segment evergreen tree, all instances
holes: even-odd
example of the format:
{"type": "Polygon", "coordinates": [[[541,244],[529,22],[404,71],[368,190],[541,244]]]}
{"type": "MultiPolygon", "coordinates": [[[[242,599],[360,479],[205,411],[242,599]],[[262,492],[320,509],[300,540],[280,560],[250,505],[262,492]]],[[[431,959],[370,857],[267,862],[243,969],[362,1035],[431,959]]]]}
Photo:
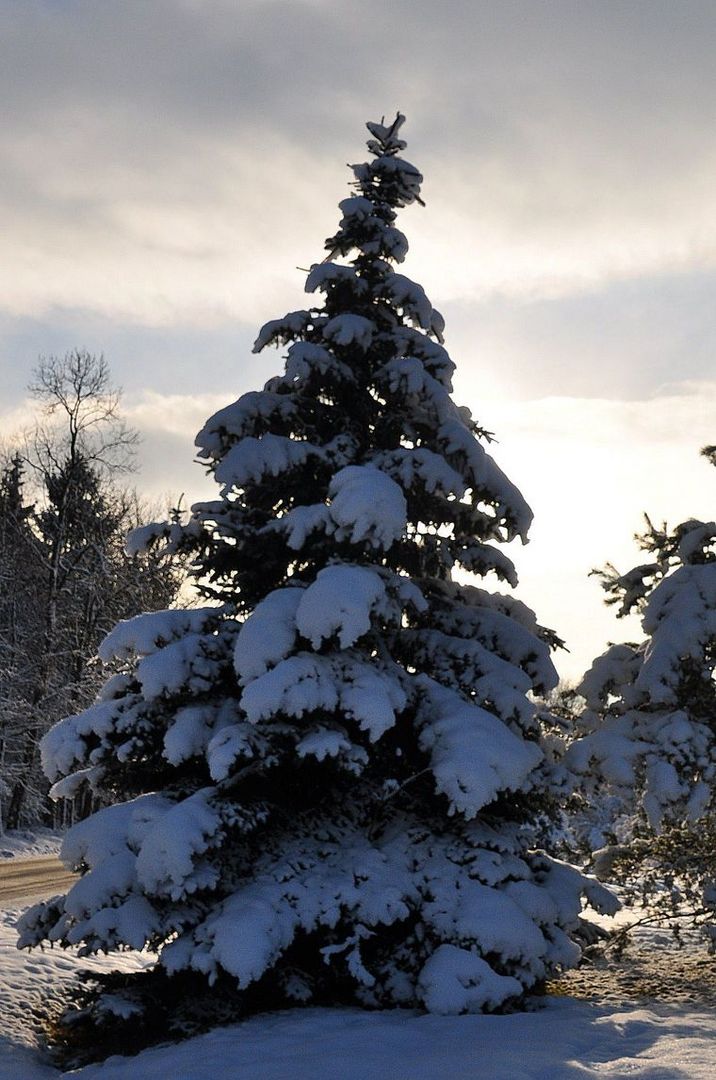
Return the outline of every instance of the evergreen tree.
{"type": "MultiPolygon", "coordinates": [[[[635,884],[648,901],[669,915],[685,914],[710,923],[716,906],[716,523],[690,519],[673,528],[655,526],[647,516],[645,532],[636,538],[648,559],[622,575],[610,564],[600,574],[608,603],[618,605],[618,616],[639,612],[646,637],[641,643],[614,644],[594,662],[578,689],[588,705],[577,722],[582,734],[569,749],[564,762],[579,774],[583,797],[589,806],[609,800],[612,815],[611,844],[598,854],[599,873],[617,875],[635,884]]],[[[706,447],[703,455],[715,465],[713,448],[706,447]]]]}
{"type": "MultiPolygon", "coordinates": [[[[421,174],[401,156],[400,114],[392,125],[369,124],[371,161],[353,167],[356,193],[342,202],[339,230],[325,242],[329,257],[310,268],[305,289],[323,301],[264,325],[254,349],[288,345],[285,372],[212,416],[196,440],[221,491],[215,500],[194,505],[189,524],[150,525],[132,535],[134,548],[160,543],[192,556],[197,584],[210,606],[143,616],[115,627],[100,654],[125,665],[92,708],[59,724],[44,741],[44,762],[59,794],[80,775],[123,801],[72,829],[63,858],[85,874],[68,895],[31,910],[22,921],[22,943],[80,943],[87,952],[148,945],[160,952],[157,973],[144,991],[154,1002],[193,989],[188,1011],[197,1009],[197,982],[217,983],[233,1010],[306,1001],[418,1006],[444,1014],[512,1007],[553,970],[576,963],[581,894],[609,906],[611,896],[577,871],[529,848],[529,822],[544,785],[539,725],[530,695],[557,683],[549,652],[553,637],[521,602],[451,579],[455,566],[515,584],[514,566],[496,545],[527,534],[532,512],[485,450],[486,433],[450,399],[452,363],[442,344],[443,321],[419,285],[394,270],[409,246],[395,224],[397,210],[420,200],[421,174]]],[[[130,984],[124,994],[137,1001],[143,992],[130,984]]]]}
{"type": "Polygon", "coordinates": [[[37,730],[33,723],[33,711],[30,699],[34,673],[37,668],[43,632],[42,614],[37,602],[37,592],[43,569],[42,548],[32,528],[33,505],[26,502],[22,458],[16,454],[2,469],[0,476],[0,833],[7,824],[6,813],[14,791],[21,791],[29,816],[39,821],[47,788],[46,780],[28,766],[27,759],[30,740],[35,746],[48,727],[37,730]]]}

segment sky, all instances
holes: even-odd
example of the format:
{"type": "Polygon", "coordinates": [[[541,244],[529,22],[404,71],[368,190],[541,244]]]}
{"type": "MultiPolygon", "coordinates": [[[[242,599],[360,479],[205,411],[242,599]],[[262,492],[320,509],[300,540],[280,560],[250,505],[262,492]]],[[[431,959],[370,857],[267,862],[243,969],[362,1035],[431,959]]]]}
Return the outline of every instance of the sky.
{"type": "Polygon", "coordinates": [[[658,521],[713,516],[715,475],[697,451],[715,441],[716,118],[716,4],[692,0],[316,0],[0,0],[0,226],[0,437],[7,437],[28,415],[26,387],[37,358],[81,347],[104,354],[124,394],[125,413],[143,434],[136,485],[160,497],[184,492],[187,502],[208,490],[191,445],[207,414],[280,370],[281,353],[250,354],[259,325],[303,304],[304,269],[323,257],[323,239],[337,228],[337,202],[349,194],[347,162],[364,160],[365,121],[405,112],[406,156],[423,171],[425,208],[409,207],[398,222],[412,245],[403,271],[422,284],[447,321],[446,343],[457,365],[456,396],[497,439],[493,454],[536,511],[530,545],[512,552],[521,576],[519,594],[570,646],[557,662],[565,678],[575,679],[608,641],[638,637],[639,625],[616,621],[588,570],[609,561],[627,570],[640,557],[632,539],[646,510],[658,521]]]}

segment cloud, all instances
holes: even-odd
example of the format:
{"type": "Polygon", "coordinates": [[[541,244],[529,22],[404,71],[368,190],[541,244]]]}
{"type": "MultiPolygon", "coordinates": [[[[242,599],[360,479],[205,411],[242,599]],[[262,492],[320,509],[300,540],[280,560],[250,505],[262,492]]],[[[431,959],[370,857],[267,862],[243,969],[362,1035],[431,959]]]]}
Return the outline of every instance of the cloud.
{"type": "MultiPolygon", "coordinates": [[[[700,447],[715,440],[716,380],[667,386],[653,398],[627,401],[559,396],[520,401],[484,400],[477,388],[464,381],[455,399],[469,407],[496,436],[490,452],[527,497],[535,512],[532,542],[514,553],[521,562],[539,556],[539,564],[563,565],[567,551],[574,545],[577,560],[586,570],[607,560],[628,560],[634,552],[632,533],[640,526],[642,511],[649,511],[657,520],[667,515],[673,524],[689,516],[713,517],[714,474],[712,468],[698,456],[700,447]]],[[[166,460],[182,445],[182,464],[174,467],[184,486],[195,477],[203,487],[201,466],[192,465],[194,436],[209,415],[232,400],[228,393],[163,394],[147,390],[127,401],[123,414],[143,435],[141,478],[145,483],[147,467],[153,468],[146,445],[170,447],[166,460]]]]}
{"type": "Polygon", "coordinates": [[[522,0],[362,0],[153,0],[99,5],[88,0],[7,0],[0,51],[0,87],[5,113],[0,139],[0,212],[4,220],[0,294],[0,424],[6,433],[37,355],[82,346],[105,354],[126,391],[126,407],[143,432],[141,486],[198,497],[206,481],[193,461],[193,434],[213,406],[260,384],[281,364],[276,356],[250,357],[250,343],[261,323],[303,303],[303,269],[320,258],[350,176],[344,163],[363,158],[364,121],[399,108],[407,114],[408,156],[424,171],[427,208],[413,207],[400,218],[412,246],[405,272],[421,282],[448,318],[448,343],[458,367],[457,394],[500,439],[496,456],[536,506],[534,541],[518,555],[526,600],[571,641],[580,663],[620,626],[602,608],[588,568],[609,558],[628,566],[641,508],[673,518],[708,513],[712,476],[695,456],[700,441],[713,441],[713,290],[716,283],[716,147],[712,135],[716,90],[713,62],[716,10],[711,0],[625,0],[618,4],[522,0]]]}
{"type": "MultiPolygon", "coordinates": [[[[619,620],[603,604],[599,584],[588,572],[610,560],[625,571],[640,559],[632,535],[641,529],[645,510],[659,523],[666,517],[672,525],[691,517],[713,518],[716,474],[697,451],[715,439],[716,380],[665,387],[661,394],[648,399],[626,401],[559,396],[523,401],[485,400],[478,386],[463,380],[456,401],[469,404],[499,440],[490,449],[498,464],[520,488],[536,512],[529,545],[510,547],[520,576],[518,595],[567,641],[570,652],[557,655],[558,666],[565,676],[576,679],[610,640],[640,640],[641,633],[637,619],[619,620]]],[[[156,496],[185,491],[187,502],[214,495],[214,485],[193,460],[193,437],[210,413],[228,403],[227,395],[213,394],[200,397],[146,393],[129,409],[129,418],[143,432],[141,486],[156,496]]]]}
{"type": "MultiPolygon", "coordinates": [[[[525,494],[536,513],[529,545],[510,548],[520,576],[519,596],[565,639],[571,652],[558,654],[557,663],[564,677],[577,678],[610,640],[640,640],[638,619],[619,620],[604,605],[597,580],[588,576],[591,569],[610,561],[626,571],[641,557],[632,536],[642,528],[645,510],[659,523],[666,517],[672,525],[690,517],[713,518],[715,473],[697,451],[715,438],[716,380],[668,387],[651,399],[626,401],[558,396],[527,401],[486,401],[465,383],[456,399],[471,405],[498,438],[491,451],[498,463],[525,494]]],[[[201,398],[147,394],[130,409],[130,417],[143,433],[141,485],[156,496],[185,491],[187,502],[213,495],[214,487],[197,464],[191,464],[193,436],[211,412],[227,403],[227,397],[217,393],[201,398]]]]}
{"type": "Polygon", "coordinates": [[[662,393],[649,399],[628,401],[588,398],[553,397],[528,401],[481,403],[480,419],[496,432],[500,441],[492,448],[496,460],[527,497],[536,515],[528,547],[513,552],[520,576],[519,595],[538,612],[538,617],[566,639],[572,655],[562,657],[562,671],[573,678],[580,674],[608,640],[641,640],[638,620],[616,620],[613,612],[602,606],[599,585],[588,572],[610,561],[625,571],[641,559],[632,535],[642,529],[644,511],[659,523],[666,518],[672,526],[690,517],[713,520],[716,474],[698,452],[715,439],[716,380],[665,387],[662,393]]]}
{"type": "Polygon", "coordinates": [[[562,297],[492,299],[488,301],[446,304],[447,340],[458,369],[458,385],[480,381],[483,396],[509,398],[543,397],[546,391],[564,395],[638,399],[654,395],[665,384],[706,379],[713,375],[716,314],[712,300],[716,286],[716,272],[639,279],[562,297]]]}
{"type": "Polygon", "coordinates": [[[182,319],[212,324],[228,319],[260,322],[269,303],[290,304],[302,280],[293,269],[320,258],[348,177],[343,162],[361,157],[362,121],[398,106],[409,114],[409,152],[425,172],[428,209],[405,216],[413,251],[410,271],[446,302],[502,295],[534,298],[570,295],[614,280],[711,268],[716,258],[716,152],[711,134],[716,92],[710,45],[716,31],[716,11],[710,3],[633,0],[617,5],[447,0],[438,11],[423,0],[382,2],[249,0],[243,3],[127,0],[120,5],[31,0],[7,5],[0,80],[6,116],[0,141],[4,178],[0,205],[6,224],[1,294],[6,311],[25,314],[79,306],[113,317],[161,326],[182,319]]]}
{"type": "MultiPolygon", "coordinates": [[[[563,675],[577,678],[609,640],[640,639],[638,620],[619,620],[603,606],[599,587],[588,571],[609,561],[626,570],[640,559],[632,535],[641,529],[645,510],[658,522],[667,517],[671,526],[690,517],[713,518],[715,473],[698,454],[700,447],[715,440],[716,380],[665,386],[662,393],[649,399],[625,401],[558,396],[522,401],[486,400],[479,386],[464,380],[455,399],[470,406],[499,439],[490,449],[498,464],[521,489],[536,513],[528,546],[513,545],[510,550],[520,576],[518,595],[566,640],[571,652],[557,657],[563,675]]],[[[215,495],[216,488],[195,456],[193,437],[211,413],[227,404],[232,396],[222,391],[203,394],[161,394],[148,389],[127,399],[124,414],[141,435],[138,473],[130,480],[156,504],[166,505],[184,494],[184,505],[215,495]]],[[[0,430],[6,434],[30,422],[30,403],[0,414],[0,430]]]]}

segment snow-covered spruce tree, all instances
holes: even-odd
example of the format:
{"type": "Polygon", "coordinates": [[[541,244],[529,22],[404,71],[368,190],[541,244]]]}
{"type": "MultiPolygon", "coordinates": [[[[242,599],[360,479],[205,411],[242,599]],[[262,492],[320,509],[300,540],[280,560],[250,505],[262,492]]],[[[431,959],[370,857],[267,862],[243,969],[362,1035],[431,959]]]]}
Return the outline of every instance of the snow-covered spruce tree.
{"type": "Polygon", "coordinates": [[[188,525],[148,526],[130,539],[135,546],[159,542],[193,554],[196,583],[213,606],[142,616],[118,625],[102,645],[101,656],[124,665],[92,708],[59,724],[44,741],[44,761],[60,796],[84,779],[125,799],[71,830],[62,857],[84,874],[67,896],[34,908],[22,920],[22,944],[81,943],[84,951],[156,948],[165,995],[193,981],[215,983],[243,1009],[300,1002],[420,1006],[444,1014],[512,1007],[553,970],[576,963],[581,894],[608,906],[612,899],[596,882],[528,847],[524,825],[542,792],[540,734],[529,694],[556,683],[548,639],[530,610],[514,599],[451,580],[454,566],[515,584],[513,563],[493,545],[527,534],[532,512],[483,448],[484,432],[450,398],[452,363],[440,342],[443,322],[420,286],[395,271],[408,245],[395,223],[396,210],[419,200],[421,173],[400,156],[402,115],[391,125],[369,124],[372,161],[353,166],[356,193],[339,204],[342,218],[324,261],[311,267],[305,289],[324,301],[265,325],[254,348],[288,344],[285,372],[214,415],[196,439],[221,491],[216,500],[195,505],[188,525]]]}
{"type": "MultiPolygon", "coordinates": [[[[615,644],[595,660],[578,689],[587,706],[576,724],[583,733],[568,750],[564,762],[580,775],[581,796],[589,806],[609,805],[614,821],[596,861],[598,872],[633,884],[655,911],[712,924],[716,908],[716,523],[691,519],[672,529],[655,527],[647,516],[645,533],[636,538],[649,559],[622,575],[610,565],[600,574],[608,603],[617,604],[619,617],[638,611],[646,638],[639,644],[615,644]]],[[[714,448],[706,448],[703,454],[715,464],[714,448]]]]}

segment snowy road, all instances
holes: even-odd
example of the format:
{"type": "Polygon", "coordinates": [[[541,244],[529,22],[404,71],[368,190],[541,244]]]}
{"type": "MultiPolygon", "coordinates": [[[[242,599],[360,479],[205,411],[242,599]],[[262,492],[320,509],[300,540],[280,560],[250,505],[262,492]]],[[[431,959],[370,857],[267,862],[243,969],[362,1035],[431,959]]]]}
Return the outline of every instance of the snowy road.
{"type": "Polygon", "coordinates": [[[68,872],[56,856],[42,856],[37,858],[15,859],[0,862],[0,907],[15,906],[19,903],[50,896],[66,891],[78,877],[68,872]]]}

